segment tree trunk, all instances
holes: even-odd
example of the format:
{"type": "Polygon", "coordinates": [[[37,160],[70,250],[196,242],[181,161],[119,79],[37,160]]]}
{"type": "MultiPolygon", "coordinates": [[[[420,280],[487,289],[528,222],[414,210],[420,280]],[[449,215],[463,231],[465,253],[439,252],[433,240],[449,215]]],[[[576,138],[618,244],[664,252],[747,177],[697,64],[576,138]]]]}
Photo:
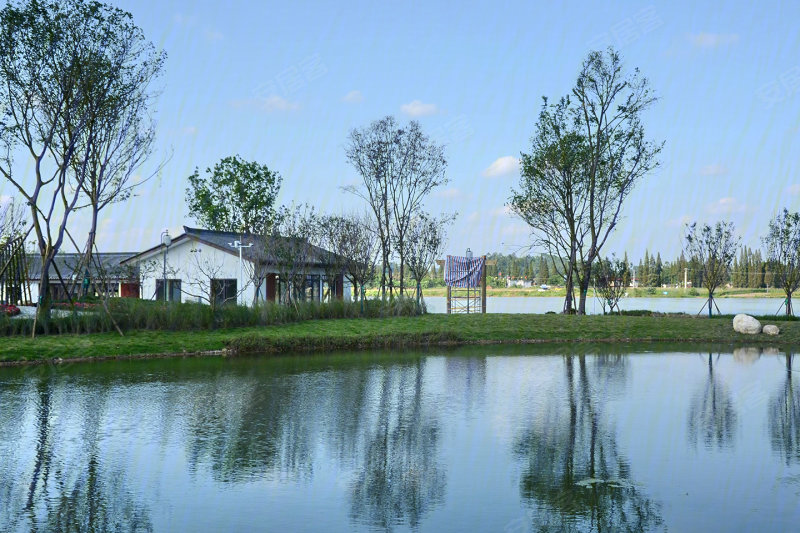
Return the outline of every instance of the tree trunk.
{"type": "Polygon", "coordinates": [[[713,298],[713,294],[711,293],[709,293],[708,306],[708,314],[709,318],[712,318],[712,312],[713,298]]]}
{"type": "Polygon", "coordinates": [[[787,291],[786,294],[786,300],[785,304],[786,310],[786,316],[792,316],[793,314],[792,301],[792,292],[787,291]]]}

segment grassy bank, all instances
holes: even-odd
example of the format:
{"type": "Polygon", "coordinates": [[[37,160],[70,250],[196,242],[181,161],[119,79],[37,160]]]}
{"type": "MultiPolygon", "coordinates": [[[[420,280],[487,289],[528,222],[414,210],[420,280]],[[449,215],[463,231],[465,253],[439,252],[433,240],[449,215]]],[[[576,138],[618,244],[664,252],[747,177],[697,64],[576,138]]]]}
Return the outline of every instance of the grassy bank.
{"type": "Polygon", "coordinates": [[[132,331],[122,337],[112,333],[48,336],[33,339],[21,337],[3,338],[0,350],[0,363],[29,361],[78,360],[108,357],[133,357],[157,354],[187,354],[223,350],[228,354],[261,352],[276,353],[295,351],[327,351],[343,349],[396,348],[442,344],[597,341],[602,342],[623,342],[646,341],[737,343],[755,342],[785,345],[800,345],[800,323],[765,318],[761,323],[778,323],[782,334],[777,337],[740,335],[732,331],[731,317],[710,319],[679,316],[582,316],[499,314],[475,315],[431,315],[415,317],[316,320],[272,326],[190,331],[132,331]]]}

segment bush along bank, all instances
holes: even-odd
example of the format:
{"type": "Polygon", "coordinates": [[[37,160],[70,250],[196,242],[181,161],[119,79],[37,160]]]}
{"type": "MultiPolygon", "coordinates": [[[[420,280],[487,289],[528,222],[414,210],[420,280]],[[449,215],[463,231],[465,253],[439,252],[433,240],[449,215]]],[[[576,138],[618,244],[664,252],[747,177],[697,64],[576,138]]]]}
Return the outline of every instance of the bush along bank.
{"type": "Polygon", "coordinates": [[[320,303],[314,302],[300,302],[288,305],[267,303],[252,307],[233,305],[226,305],[215,308],[199,303],[158,302],[134,299],[114,299],[109,302],[110,317],[100,305],[90,308],[75,309],[68,312],[60,309],[54,311],[51,319],[35,321],[31,318],[16,318],[0,313],[0,336],[31,336],[35,325],[37,335],[91,334],[116,331],[115,323],[123,332],[145,330],[184,331],[207,330],[276,325],[317,319],[376,318],[420,315],[425,312],[424,305],[419,308],[414,300],[402,297],[387,301],[369,300],[364,302],[363,310],[360,302],[337,301],[320,303]]]}

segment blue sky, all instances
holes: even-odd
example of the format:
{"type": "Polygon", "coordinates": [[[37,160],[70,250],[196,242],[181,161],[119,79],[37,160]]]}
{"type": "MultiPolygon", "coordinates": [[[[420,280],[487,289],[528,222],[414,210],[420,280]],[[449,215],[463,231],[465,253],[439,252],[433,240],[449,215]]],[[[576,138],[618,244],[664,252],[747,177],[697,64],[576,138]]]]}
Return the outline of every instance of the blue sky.
{"type": "Polygon", "coordinates": [[[619,230],[607,249],[639,257],[647,247],[671,257],[680,252],[683,222],[733,219],[747,245],[757,246],[769,220],[779,208],[800,209],[800,30],[800,2],[729,3],[620,3],[590,2],[538,3],[408,2],[394,5],[372,2],[154,2],[121,0],[113,3],[131,12],[149,39],[169,53],[158,104],[158,152],[145,172],[170,150],[174,154],[159,176],[142,188],[136,198],[107,212],[99,234],[103,250],[138,250],[156,243],[164,227],[176,234],[183,223],[190,224],[184,199],[187,177],[197,165],[201,170],[234,153],[266,164],[284,175],[281,202],[309,202],[327,213],[361,209],[361,201],[339,189],[358,178],[343,157],[347,131],[391,113],[402,121],[417,119],[434,138],[447,144],[449,185],[428,200],[429,211],[459,211],[457,225],[451,229],[448,253],[511,251],[531,241],[525,226],[504,208],[518,177],[515,161],[528,148],[543,94],[554,99],[570,91],[582,60],[591,49],[617,46],[629,68],[639,67],[660,98],[644,120],[650,138],[666,141],[661,168],[644,181],[627,203],[619,230]]]}

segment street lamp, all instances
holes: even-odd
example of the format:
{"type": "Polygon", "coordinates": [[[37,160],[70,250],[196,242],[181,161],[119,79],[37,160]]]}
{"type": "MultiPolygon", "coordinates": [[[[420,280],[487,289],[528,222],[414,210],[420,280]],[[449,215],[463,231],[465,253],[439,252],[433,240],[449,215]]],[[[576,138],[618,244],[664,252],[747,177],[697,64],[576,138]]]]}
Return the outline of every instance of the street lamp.
{"type": "Polygon", "coordinates": [[[236,239],[233,243],[228,242],[228,245],[239,250],[239,279],[237,283],[240,286],[237,286],[237,292],[239,293],[237,296],[237,304],[241,305],[241,295],[243,291],[239,290],[242,283],[242,248],[249,248],[253,246],[253,242],[246,245],[236,239]]]}
{"type": "Polygon", "coordinates": [[[166,303],[168,300],[167,282],[166,275],[166,262],[167,248],[172,244],[172,239],[169,233],[167,228],[161,235],[161,240],[163,247],[163,278],[164,300],[166,303]]]}
{"type": "MultiPolygon", "coordinates": [[[[466,251],[466,258],[468,262],[467,268],[468,274],[471,267],[471,263],[473,256],[472,250],[468,247],[466,251]]],[[[470,287],[469,282],[470,284],[469,274],[467,280],[467,314],[471,313],[470,312],[470,287]]]]}

